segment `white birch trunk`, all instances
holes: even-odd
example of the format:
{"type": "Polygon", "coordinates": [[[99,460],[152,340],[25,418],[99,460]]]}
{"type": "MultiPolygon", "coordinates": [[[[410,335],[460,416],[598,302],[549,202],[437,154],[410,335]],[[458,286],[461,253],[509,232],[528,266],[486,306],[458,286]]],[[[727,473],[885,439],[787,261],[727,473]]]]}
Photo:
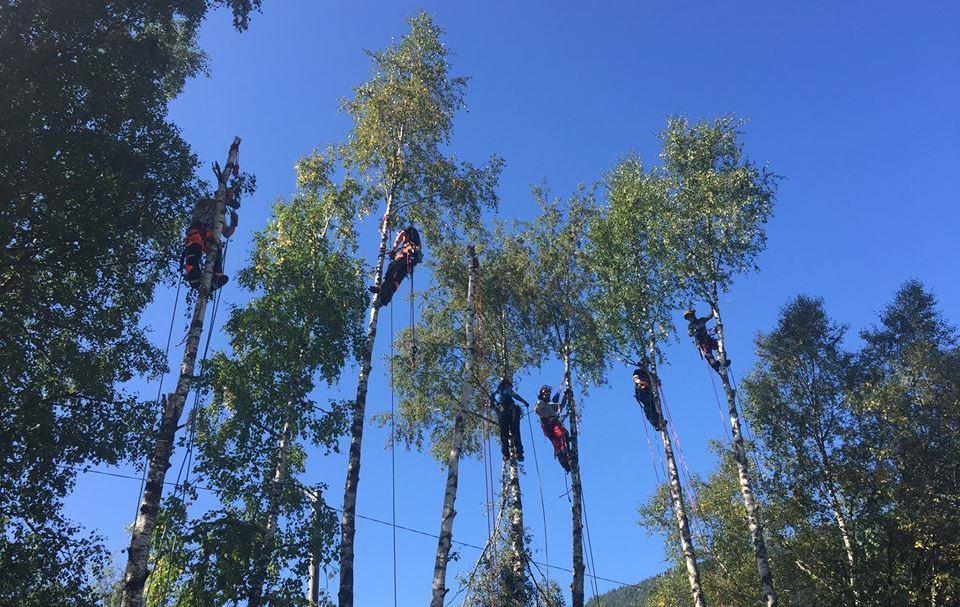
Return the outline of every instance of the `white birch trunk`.
{"type": "Polygon", "coordinates": [[[668,484],[673,509],[677,523],[685,565],[695,607],[706,607],[707,603],[700,582],[700,577],[697,559],[691,536],[690,527],[683,499],[683,491],[667,426],[667,420],[663,414],[659,388],[657,381],[656,354],[654,343],[651,336],[650,347],[651,372],[654,380],[650,382],[652,392],[658,415],[662,421],[660,433],[664,447],[665,457],[667,462],[668,484]]]}
{"type": "Polygon", "coordinates": [[[220,254],[226,186],[238,158],[240,139],[236,136],[229,151],[226,165],[218,176],[212,240],[209,251],[205,257],[202,276],[190,326],[188,332],[179,377],[174,392],[163,398],[160,424],[147,467],[145,488],[132,530],[130,542],[127,552],[128,558],[125,570],[121,602],[121,607],[144,607],[144,588],[149,572],[150,547],[161,502],[166,473],[170,466],[170,460],[173,453],[175,437],[188,393],[193,383],[196,360],[208,301],[210,297],[212,279],[216,258],[220,254]]]}
{"type": "Polygon", "coordinates": [[[466,337],[467,347],[460,407],[455,417],[453,437],[448,457],[448,473],[444,497],[432,588],[431,607],[443,607],[444,599],[448,591],[445,584],[448,560],[452,542],[453,525],[456,514],[455,505],[458,487],[459,462],[466,421],[466,416],[472,401],[472,383],[474,379],[474,361],[476,354],[476,347],[474,326],[475,322],[475,283],[478,264],[471,245],[469,249],[469,278],[468,283],[466,337]]]}
{"type": "Polygon", "coordinates": [[[571,486],[572,547],[573,575],[571,585],[571,607],[583,607],[585,598],[584,587],[585,570],[583,544],[582,488],[579,464],[579,457],[578,440],[579,434],[577,409],[573,396],[570,378],[571,366],[569,346],[564,353],[565,380],[566,388],[571,391],[566,395],[570,421],[569,444],[569,450],[571,486]]]}
{"type": "MultiPolygon", "coordinates": [[[[377,324],[379,309],[376,304],[377,296],[375,293],[371,299],[368,328],[361,360],[361,366],[356,396],[352,412],[351,437],[341,520],[341,539],[339,555],[340,566],[338,599],[339,607],[353,607],[354,591],[354,543],[356,528],[356,504],[360,473],[362,440],[365,418],[365,408],[369,376],[372,369],[372,358],[377,329],[377,324]]],[[[379,287],[382,282],[382,275],[389,231],[389,218],[393,209],[394,195],[390,192],[386,198],[386,207],[380,231],[380,245],[376,267],[374,273],[374,283],[379,287]]]]}
{"type": "Polygon", "coordinates": [[[842,539],[849,569],[848,585],[853,596],[855,606],[860,606],[860,598],[858,589],[855,582],[855,568],[856,562],[852,539],[846,519],[844,515],[840,497],[837,491],[837,485],[830,460],[823,443],[817,439],[818,451],[824,471],[825,479],[824,485],[830,502],[830,507],[842,539]]]}
{"type": "Polygon", "coordinates": [[[763,602],[766,607],[776,607],[777,603],[770,566],[757,504],[753,492],[748,461],[742,435],[739,414],[736,402],[736,394],[732,386],[727,368],[727,356],[724,339],[722,319],[714,297],[712,310],[716,323],[720,375],[727,400],[731,431],[733,456],[737,466],[740,489],[745,509],[751,544],[755,553],[763,602]]]}
{"type": "MultiPolygon", "coordinates": [[[[319,607],[320,558],[320,556],[317,552],[318,546],[312,544],[309,565],[308,598],[308,607],[319,607]]],[[[311,501],[312,511],[312,519],[315,526],[319,524],[320,516],[320,508],[319,489],[317,494],[307,494],[311,501]]]]}
{"type": "Polygon", "coordinates": [[[525,564],[525,553],[523,512],[522,497],[519,476],[519,468],[515,457],[510,457],[505,464],[509,473],[508,480],[508,490],[511,496],[510,513],[510,549],[512,553],[512,557],[510,565],[512,569],[513,579],[520,583],[520,587],[509,589],[515,605],[526,605],[526,596],[525,589],[521,581],[526,579],[525,564]]]}

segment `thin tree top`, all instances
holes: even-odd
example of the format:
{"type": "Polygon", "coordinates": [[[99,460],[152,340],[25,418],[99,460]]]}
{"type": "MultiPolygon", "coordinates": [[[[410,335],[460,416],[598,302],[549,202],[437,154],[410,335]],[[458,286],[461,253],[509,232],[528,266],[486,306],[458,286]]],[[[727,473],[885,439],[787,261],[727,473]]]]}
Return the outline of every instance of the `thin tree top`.
{"type": "Polygon", "coordinates": [[[632,359],[646,351],[652,332],[661,340],[673,334],[672,311],[678,306],[680,286],[675,250],[670,237],[671,215],[676,212],[669,199],[670,181],[663,175],[646,169],[638,156],[632,155],[623,159],[606,174],[604,182],[607,205],[590,223],[589,256],[597,276],[599,288],[594,300],[606,339],[622,358],[632,359]]]}
{"type": "Polygon", "coordinates": [[[756,259],[766,244],[765,225],[772,213],[778,177],[765,166],[758,166],[744,155],[741,140],[743,121],[725,115],[711,122],[701,121],[692,125],[684,117],[671,117],[660,137],[663,143],[661,155],[664,173],[670,181],[671,197],[677,209],[668,215],[672,223],[671,235],[678,259],[678,269],[690,296],[715,303],[719,294],[727,290],[736,274],[756,269],[756,259]]]}
{"type": "Polygon", "coordinates": [[[300,188],[321,197],[328,196],[344,211],[336,219],[345,233],[352,233],[352,222],[374,213],[383,202],[391,205],[390,223],[395,227],[411,222],[417,224],[428,239],[435,242],[477,227],[483,209],[496,208],[496,187],[503,160],[492,155],[483,167],[459,160],[444,149],[451,143],[456,113],[463,109],[467,78],[451,75],[450,51],[442,40],[443,30],[423,11],[408,19],[409,31],[386,49],[366,52],[374,65],[369,79],[354,88],[353,96],[342,101],[342,110],[352,116],[353,126],[345,141],[324,151],[317,151],[300,162],[300,188]],[[341,185],[333,184],[333,174],[343,175],[341,185]]]}
{"type": "Polygon", "coordinates": [[[587,232],[591,219],[597,212],[593,190],[582,187],[566,201],[553,197],[545,185],[534,188],[533,193],[541,212],[536,218],[520,226],[526,270],[538,292],[523,325],[529,347],[543,356],[551,355],[562,361],[569,351],[572,364],[581,378],[592,385],[603,382],[607,351],[606,345],[601,338],[591,298],[596,289],[595,275],[587,254],[587,232]]]}

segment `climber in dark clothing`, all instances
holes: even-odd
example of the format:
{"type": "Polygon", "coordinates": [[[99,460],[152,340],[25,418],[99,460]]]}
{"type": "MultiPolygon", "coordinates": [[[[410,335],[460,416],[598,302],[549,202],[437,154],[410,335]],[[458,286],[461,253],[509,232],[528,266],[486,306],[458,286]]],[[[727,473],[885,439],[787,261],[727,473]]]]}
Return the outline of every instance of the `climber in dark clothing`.
{"type": "MultiPolygon", "coordinates": [[[[658,410],[652,389],[652,385],[651,374],[644,368],[641,367],[634,370],[633,375],[633,380],[635,387],[635,398],[641,406],[647,419],[656,431],[661,431],[663,427],[663,420],[658,410]]],[[[660,385],[659,378],[656,385],[660,385]]]]}
{"type": "Polygon", "coordinates": [[[395,240],[393,248],[386,253],[391,259],[381,284],[369,287],[370,291],[378,294],[376,301],[377,306],[384,306],[390,303],[395,292],[404,278],[413,271],[414,267],[422,261],[421,242],[419,232],[411,225],[399,232],[395,240]]]}
{"type": "MultiPolygon", "coordinates": [[[[185,239],[183,255],[185,278],[192,288],[198,289],[201,282],[203,269],[202,256],[210,251],[213,238],[213,223],[217,205],[217,199],[201,199],[196,206],[185,239]]],[[[217,258],[214,264],[214,271],[210,290],[215,290],[223,286],[229,280],[223,271],[222,252],[223,246],[217,247],[217,258]]],[[[238,216],[235,210],[230,210],[230,224],[225,221],[222,230],[223,238],[230,238],[235,232],[238,222],[238,216]]]]}
{"type": "MultiPolygon", "coordinates": [[[[703,357],[717,373],[721,373],[721,366],[714,353],[719,350],[719,345],[716,339],[706,327],[706,323],[713,318],[709,316],[702,318],[698,318],[695,311],[692,307],[684,312],[684,317],[688,322],[688,334],[693,338],[698,349],[703,357]]],[[[730,365],[729,357],[726,361],[726,366],[730,365]]]]}
{"type": "MultiPolygon", "coordinates": [[[[560,412],[562,405],[559,391],[551,398],[551,387],[545,384],[540,390],[535,408],[536,413],[540,420],[542,431],[552,444],[555,456],[562,467],[565,471],[570,472],[570,461],[568,447],[568,434],[561,420],[560,412]]],[[[564,403],[566,396],[566,391],[564,395],[564,403]]]]}
{"type": "Polygon", "coordinates": [[[512,381],[504,377],[490,397],[491,405],[497,413],[502,453],[505,460],[511,458],[511,445],[513,454],[517,461],[523,461],[524,457],[520,431],[520,421],[522,417],[522,412],[515,399],[520,401],[529,407],[529,403],[514,391],[512,381]]]}

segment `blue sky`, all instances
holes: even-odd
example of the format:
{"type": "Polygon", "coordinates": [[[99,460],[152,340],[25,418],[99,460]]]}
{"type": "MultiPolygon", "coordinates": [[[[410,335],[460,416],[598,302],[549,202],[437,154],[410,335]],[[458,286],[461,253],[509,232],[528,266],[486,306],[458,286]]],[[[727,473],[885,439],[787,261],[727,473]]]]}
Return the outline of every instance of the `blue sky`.
{"type": "MultiPolygon", "coordinates": [[[[350,125],[337,102],[368,74],[369,64],[361,49],[380,49],[405,30],[404,17],[422,6],[446,29],[457,73],[470,76],[467,112],[458,117],[453,151],[476,162],[495,152],[507,160],[500,188],[502,217],[523,217],[535,212],[529,186],[547,179],[557,194],[570,194],[578,183],[594,181],[619,157],[633,150],[655,163],[658,131],[669,113],[695,118],[732,113],[749,120],[744,140],[749,155],[784,176],[759,274],[742,277],[723,301],[730,351],[738,377],[752,365],[752,336],[773,326],[781,304],[799,292],[825,297],[828,312],[857,331],[872,320],[904,279],[916,276],[934,290],[948,316],[960,305],[955,266],[960,123],[960,44],[955,33],[960,11],[956,3],[830,2],[783,3],[631,2],[427,2],[323,2],[267,0],[246,34],[233,33],[226,14],[214,14],[202,30],[201,43],[210,55],[210,77],[191,81],[170,112],[205,164],[223,158],[233,134],[242,136],[241,167],[257,175],[258,193],[245,201],[229,264],[234,273],[245,257],[253,231],[264,227],[271,203],[293,191],[293,163],[311,149],[341,139],[350,125]]],[[[640,409],[632,399],[629,369],[613,369],[609,386],[593,390],[584,403],[581,458],[597,575],[632,583],[663,569],[663,546],[636,525],[636,508],[655,488],[640,409]]],[[[668,348],[664,387],[688,465],[696,473],[707,473],[714,463],[706,443],[724,435],[709,375],[685,338],[668,348]]],[[[85,474],[68,502],[68,512],[83,525],[104,535],[111,549],[123,548],[139,487],[135,481],[85,474]]],[[[397,522],[432,533],[438,529],[444,471],[426,455],[397,451],[397,522]]],[[[392,601],[390,528],[361,519],[357,534],[357,605],[380,606],[392,601]]],[[[550,458],[547,440],[537,434],[551,564],[570,568],[569,513],[561,470],[550,458]]],[[[358,513],[390,519],[390,458],[383,431],[369,425],[365,437],[358,513]]],[[[429,595],[435,540],[400,530],[397,535],[399,605],[425,604],[429,595]]],[[[454,537],[482,545],[486,537],[481,466],[472,460],[463,465],[454,537]]],[[[388,378],[381,360],[389,348],[389,314],[382,314],[368,413],[389,410],[388,378]]],[[[303,480],[328,482],[330,502],[339,507],[346,457],[315,455],[303,480]]],[[[536,475],[530,461],[523,485],[536,559],[546,561],[536,475]]],[[[144,320],[162,346],[173,299],[172,290],[160,294],[144,320]]],[[[560,371],[552,364],[520,382],[520,392],[532,397],[538,385],[557,381],[560,371]]],[[[471,568],[477,551],[457,547],[462,557],[450,573],[471,568]]],[[[248,296],[232,284],[224,290],[224,304],[241,304],[248,296]]],[[[355,391],[356,371],[346,371],[339,390],[355,391]]],[[[408,323],[404,305],[394,312],[397,331],[408,323]]],[[[368,230],[365,248],[372,257],[376,244],[368,230]]],[[[570,576],[554,569],[557,580],[566,588],[570,576]]],[[[134,386],[154,395],[155,383],[134,386]]],[[[226,345],[216,332],[213,347],[226,345]]]]}

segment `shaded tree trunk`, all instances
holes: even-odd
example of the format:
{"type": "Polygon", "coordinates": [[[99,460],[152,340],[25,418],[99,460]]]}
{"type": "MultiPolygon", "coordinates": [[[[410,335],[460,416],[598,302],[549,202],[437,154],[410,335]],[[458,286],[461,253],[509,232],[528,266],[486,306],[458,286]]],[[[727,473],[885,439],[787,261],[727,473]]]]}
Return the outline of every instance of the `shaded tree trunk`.
{"type": "Polygon", "coordinates": [[[759,508],[756,502],[750,478],[749,464],[742,435],[738,408],[736,402],[736,395],[730,380],[727,365],[727,357],[721,316],[716,303],[716,291],[714,291],[714,301],[711,305],[716,324],[720,370],[720,375],[727,400],[731,431],[733,456],[737,466],[740,490],[745,508],[750,539],[756,558],[761,590],[765,607],[776,607],[777,603],[769,561],[759,514],[759,508]]]}
{"type": "Polygon", "coordinates": [[[472,246],[469,246],[469,278],[468,283],[466,337],[467,349],[464,370],[460,408],[455,416],[454,429],[451,446],[448,456],[448,473],[444,497],[432,588],[431,607],[443,607],[444,599],[448,591],[445,584],[449,555],[451,548],[454,519],[456,515],[455,504],[457,495],[458,483],[459,462],[467,415],[472,400],[474,375],[474,362],[476,354],[475,319],[475,286],[478,263],[472,246]]]}
{"type": "MultiPolygon", "coordinates": [[[[320,546],[318,542],[312,540],[309,567],[308,596],[307,594],[308,607],[319,607],[319,591],[321,554],[319,554],[320,546]]],[[[308,496],[311,501],[312,513],[312,519],[315,529],[320,523],[320,497],[318,488],[316,493],[308,493],[308,496]]]]}
{"type": "MultiPolygon", "coordinates": [[[[340,607],[352,607],[354,594],[354,543],[356,528],[356,504],[360,473],[362,440],[365,418],[365,408],[369,376],[372,369],[372,358],[377,329],[377,324],[379,309],[376,304],[377,296],[375,293],[371,299],[368,328],[363,350],[356,397],[352,407],[351,440],[349,452],[341,521],[341,540],[339,558],[340,569],[338,599],[340,607]]],[[[386,197],[386,206],[380,230],[380,245],[376,267],[374,273],[374,284],[379,287],[381,283],[389,230],[389,219],[393,208],[394,196],[391,188],[386,197]]]]}
{"type": "Polygon", "coordinates": [[[263,602],[263,591],[270,560],[275,548],[275,542],[278,526],[280,494],[284,478],[287,474],[287,466],[290,443],[293,438],[293,427],[288,415],[288,420],[284,425],[278,447],[277,457],[267,496],[267,521],[262,546],[258,555],[250,582],[247,607],[260,607],[263,602]]]}
{"type": "Polygon", "coordinates": [[[144,588],[149,572],[149,552],[163,493],[165,478],[174,449],[175,437],[188,393],[193,383],[197,355],[217,256],[220,254],[224,207],[227,183],[237,162],[240,140],[236,136],[229,151],[226,165],[218,176],[218,182],[210,248],[205,257],[201,281],[188,333],[178,381],[174,392],[162,399],[161,418],[155,441],[148,462],[145,488],[131,533],[130,545],[127,549],[128,558],[124,574],[121,607],[142,607],[144,603],[144,588]]]}
{"type": "Polygon", "coordinates": [[[584,607],[584,582],[585,568],[583,555],[582,490],[579,461],[578,439],[579,435],[578,422],[578,414],[573,396],[570,375],[571,371],[570,348],[567,344],[564,354],[565,381],[568,392],[566,396],[570,422],[569,440],[571,485],[572,551],[573,575],[571,585],[571,607],[584,607]]]}
{"type": "Polygon", "coordinates": [[[512,605],[522,606],[527,604],[525,563],[526,559],[525,540],[525,532],[523,518],[522,496],[519,477],[519,467],[515,457],[510,457],[505,464],[508,472],[508,480],[507,487],[511,497],[509,544],[511,553],[510,572],[514,587],[508,589],[508,594],[511,598],[512,605]]]}
{"type": "MultiPolygon", "coordinates": [[[[667,462],[668,484],[673,509],[677,522],[683,556],[693,599],[695,607],[706,607],[707,603],[700,582],[700,577],[697,559],[692,540],[689,523],[683,500],[682,487],[667,426],[667,421],[662,411],[662,405],[658,383],[655,379],[650,382],[652,392],[657,409],[657,413],[662,422],[660,434],[664,447],[665,457],[667,462]]],[[[650,347],[650,359],[653,378],[658,378],[656,366],[656,352],[654,342],[651,336],[650,347]]]]}
{"type": "Polygon", "coordinates": [[[847,521],[844,515],[840,497],[837,491],[837,485],[830,460],[823,442],[818,439],[817,443],[818,451],[824,471],[825,479],[824,486],[830,502],[830,508],[840,533],[849,569],[850,569],[848,583],[856,606],[860,604],[860,597],[855,581],[855,568],[856,562],[852,539],[847,521]]]}

